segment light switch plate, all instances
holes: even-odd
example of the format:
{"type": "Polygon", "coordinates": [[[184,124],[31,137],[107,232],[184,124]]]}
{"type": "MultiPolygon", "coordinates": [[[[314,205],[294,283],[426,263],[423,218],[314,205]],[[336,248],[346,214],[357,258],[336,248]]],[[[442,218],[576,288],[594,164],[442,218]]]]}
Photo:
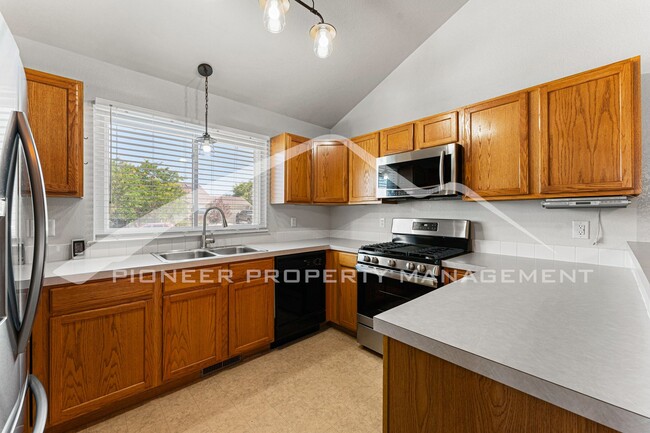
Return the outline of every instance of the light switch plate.
{"type": "Polygon", "coordinates": [[[385,218],[383,217],[382,216],[379,220],[379,226],[380,228],[384,228],[385,226],[385,218]]]}
{"type": "Polygon", "coordinates": [[[297,219],[295,217],[291,217],[290,220],[290,227],[294,228],[297,227],[297,219]]]}

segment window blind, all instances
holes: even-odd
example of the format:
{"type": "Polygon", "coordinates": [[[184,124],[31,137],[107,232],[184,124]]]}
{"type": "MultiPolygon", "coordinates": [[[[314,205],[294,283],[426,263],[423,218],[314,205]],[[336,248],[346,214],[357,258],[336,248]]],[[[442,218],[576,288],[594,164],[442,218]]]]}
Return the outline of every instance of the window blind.
{"type": "MultiPolygon", "coordinates": [[[[210,135],[218,141],[212,152],[203,152],[200,146],[193,145],[193,140],[204,133],[204,126],[166,114],[98,99],[94,105],[94,204],[95,234],[189,231],[201,229],[204,211],[215,205],[224,211],[228,224],[227,230],[253,230],[266,228],[268,197],[268,171],[269,141],[267,137],[224,128],[209,128],[210,135]]],[[[211,229],[222,229],[219,212],[212,212],[208,220],[211,229]]]]}

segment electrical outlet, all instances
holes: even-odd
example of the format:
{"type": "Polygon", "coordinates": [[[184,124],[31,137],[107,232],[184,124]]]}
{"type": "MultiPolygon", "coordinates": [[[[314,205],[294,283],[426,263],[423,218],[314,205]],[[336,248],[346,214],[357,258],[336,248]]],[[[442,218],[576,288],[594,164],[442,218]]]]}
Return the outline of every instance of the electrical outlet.
{"type": "Polygon", "coordinates": [[[380,228],[384,228],[385,226],[385,218],[383,217],[382,216],[379,220],[379,226],[380,228]]]}
{"type": "Polygon", "coordinates": [[[297,227],[297,219],[295,217],[291,217],[290,220],[290,227],[294,228],[297,227]]]}
{"type": "Polygon", "coordinates": [[[589,225],[590,225],[589,221],[573,221],[572,228],[572,237],[575,239],[589,239],[589,225]]]}

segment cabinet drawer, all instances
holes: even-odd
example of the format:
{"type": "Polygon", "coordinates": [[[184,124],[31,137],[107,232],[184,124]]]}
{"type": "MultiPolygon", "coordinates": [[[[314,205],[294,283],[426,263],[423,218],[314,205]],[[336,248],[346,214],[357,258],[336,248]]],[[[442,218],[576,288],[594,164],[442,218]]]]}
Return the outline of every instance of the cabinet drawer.
{"type": "Polygon", "coordinates": [[[237,282],[246,281],[249,274],[251,278],[259,278],[265,271],[274,269],[274,259],[263,259],[265,260],[247,261],[249,262],[238,263],[230,265],[231,276],[232,282],[237,282]]]}
{"type": "Polygon", "coordinates": [[[157,277],[153,274],[150,280],[145,281],[138,279],[123,278],[115,281],[109,280],[88,283],[81,285],[57,287],[50,289],[50,310],[52,315],[58,315],[121,303],[128,300],[139,299],[153,296],[157,277]]]}
{"type": "Polygon", "coordinates": [[[163,272],[163,289],[165,294],[174,293],[190,290],[203,287],[210,287],[221,286],[227,282],[227,274],[222,267],[207,267],[205,268],[172,270],[163,272]]]}
{"type": "Polygon", "coordinates": [[[357,255],[349,253],[338,252],[338,257],[339,265],[345,267],[355,267],[357,262],[357,255]]]}

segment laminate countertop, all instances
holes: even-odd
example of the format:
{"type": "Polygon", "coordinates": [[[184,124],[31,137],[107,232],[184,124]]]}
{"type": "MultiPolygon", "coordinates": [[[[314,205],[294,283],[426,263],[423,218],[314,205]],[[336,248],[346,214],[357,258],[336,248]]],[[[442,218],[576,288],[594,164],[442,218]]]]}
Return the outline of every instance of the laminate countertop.
{"type": "Polygon", "coordinates": [[[532,259],[480,253],[474,253],[444,261],[445,266],[474,271],[474,274],[374,317],[374,329],[387,336],[622,432],[650,432],[650,290],[643,269],[650,269],[650,244],[630,243],[630,251],[636,255],[634,269],[532,259]]]}
{"type": "MultiPolygon", "coordinates": [[[[332,238],[317,239],[283,242],[261,243],[257,244],[253,243],[247,245],[264,251],[179,262],[164,262],[149,253],[122,256],[71,260],[47,263],[45,270],[44,285],[48,286],[72,283],[78,284],[94,280],[124,276],[128,276],[134,272],[147,272],[208,266],[275,257],[278,256],[325,250],[329,249],[356,254],[359,247],[370,242],[359,240],[332,238]]],[[[29,267],[23,265],[19,271],[28,278],[29,267]]]]}

